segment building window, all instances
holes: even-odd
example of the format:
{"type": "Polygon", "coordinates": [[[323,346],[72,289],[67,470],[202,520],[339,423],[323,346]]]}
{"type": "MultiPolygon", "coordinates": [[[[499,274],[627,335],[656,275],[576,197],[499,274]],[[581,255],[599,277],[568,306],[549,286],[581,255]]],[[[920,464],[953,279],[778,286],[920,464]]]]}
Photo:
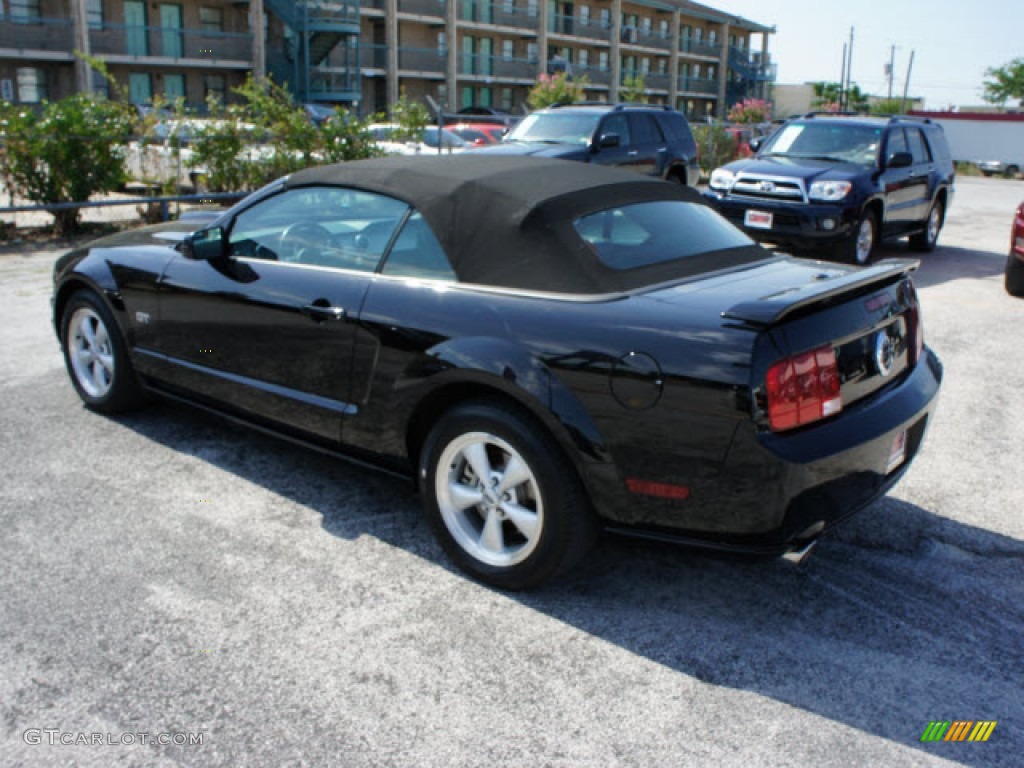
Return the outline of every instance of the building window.
{"type": "Polygon", "coordinates": [[[649,36],[652,30],[652,19],[649,17],[644,17],[641,19],[640,28],[642,33],[649,36]]]}
{"type": "Polygon", "coordinates": [[[668,39],[669,35],[669,25],[667,20],[663,19],[659,21],[659,37],[662,39],[668,39]]]}
{"type": "Polygon", "coordinates": [[[18,98],[20,103],[39,103],[47,98],[46,75],[44,70],[32,67],[23,67],[16,70],[18,98]]]}
{"type": "Polygon", "coordinates": [[[539,10],[539,0],[528,0],[527,5],[527,13],[528,17],[533,18],[537,18],[539,10]]]}
{"type": "Polygon", "coordinates": [[[443,106],[447,107],[448,96],[448,92],[447,85],[442,83],[437,86],[437,90],[438,102],[443,106]]]}
{"type": "Polygon", "coordinates": [[[640,71],[642,76],[647,76],[650,71],[650,60],[647,56],[640,59],[640,71]]]}
{"type": "Polygon", "coordinates": [[[708,44],[712,46],[716,45],[717,41],[717,31],[713,29],[708,32],[708,44]]]}
{"type": "Polygon", "coordinates": [[[612,25],[611,22],[611,10],[607,8],[602,8],[600,12],[600,24],[602,28],[606,29],[610,29],[612,25]]]}
{"type": "Polygon", "coordinates": [[[110,94],[110,86],[109,82],[105,76],[99,72],[92,70],[91,73],[91,85],[93,93],[101,96],[104,98],[109,98],[110,94]]]}
{"type": "Polygon", "coordinates": [[[98,29],[103,28],[103,11],[102,0],[88,0],[86,9],[87,13],[87,23],[89,28],[98,29]]]}
{"type": "Polygon", "coordinates": [[[186,96],[185,83],[185,75],[178,73],[166,74],[163,77],[163,90],[164,96],[168,101],[172,103],[179,99],[184,100],[186,96]]]}
{"type": "Polygon", "coordinates": [[[507,15],[515,15],[515,4],[514,0],[503,0],[503,6],[502,4],[503,13],[507,15]]]}
{"type": "Polygon", "coordinates": [[[493,98],[492,89],[488,87],[483,87],[478,90],[478,97],[477,106],[490,107],[493,102],[493,98]]]}
{"type": "Polygon", "coordinates": [[[585,27],[589,26],[590,20],[590,7],[586,5],[582,5],[579,10],[579,14],[580,22],[581,26],[585,27]]]}
{"type": "Polygon", "coordinates": [[[584,70],[588,68],[589,64],[589,50],[585,49],[578,50],[577,60],[579,68],[584,70]]]}
{"type": "Polygon", "coordinates": [[[693,64],[691,68],[691,76],[695,79],[700,79],[701,75],[701,64],[693,64]]]}
{"type": "Polygon", "coordinates": [[[536,62],[538,59],[538,47],[537,43],[533,42],[527,42],[527,57],[528,61],[532,62],[536,62]]]}
{"type": "Polygon", "coordinates": [[[38,20],[41,18],[40,5],[40,0],[10,0],[10,11],[12,19],[16,21],[21,21],[38,20]]]}
{"type": "Polygon", "coordinates": [[[206,32],[220,33],[224,31],[223,16],[222,8],[200,7],[200,22],[202,30],[206,32]]]}
{"type": "Polygon", "coordinates": [[[693,30],[693,38],[695,43],[700,44],[703,38],[703,28],[698,27],[693,30]]]}
{"type": "Polygon", "coordinates": [[[603,50],[599,52],[599,56],[598,69],[601,71],[608,71],[609,67],[609,53],[603,50]]]}
{"type": "Polygon", "coordinates": [[[462,108],[465,108],[475,106],[474,101],[474,88],[471,86],[464,86],[461,90],[461,97],[460,104],[462,108]]]}
{"type": "Polygon", "coordinates": [[[714,80],[716,76],[716,68],[713,64],[708,66],[707,76],[709,80],[714,80]]]}
{"type": "Polygon", "coordinates": [[[447,33],[442,31],[437,33],[437,45],[438,55],[444,56],[447,52],[447,33]]]}
{"type": "Polygon", "coordinates": [[[659,75],[663,75],[667,74],[668,59],[662,58],[658,58],[657,61],[657,72],[659,75]]]}
{"type": "Polygon", "coordinates": [[[213,97],[220,104],[224,103],[226,95],[226,83],[224,75],[207,75],[204,79],[204,99],[209,100],[213,97]]]}
{"type": "Polygon", "coordinates": [[[152,102],[152,87],[150,74],[146,73],[131,73],[129,76],[129,96],[131,104],[148,104],[152,102]]]}
{"type": "Polygon", "coordinates": [[[501,94],[501,108],[507,111],[511,111],[513,107],[513,93],[512,89],[507,87],[502,89],[501,94]]]}
{"type": "Polygon", "coordinates": [[[502,40],[502,56],[505,61],[511,61],[514,57],[514,40],[502,40]]]}

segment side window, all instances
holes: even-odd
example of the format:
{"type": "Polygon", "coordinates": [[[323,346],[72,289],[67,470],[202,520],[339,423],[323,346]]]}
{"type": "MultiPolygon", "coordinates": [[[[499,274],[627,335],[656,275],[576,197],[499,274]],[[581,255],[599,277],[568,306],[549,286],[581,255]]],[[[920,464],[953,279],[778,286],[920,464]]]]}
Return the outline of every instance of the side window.
{"type": "Polygon", "coordinates": [[[426,221],[418,212],[409,217],[399,234],[381,270],[382,274],[453,281],[457,279],[443,250],[426,221]]]}
{"type": "Polygon", "coordinates": [[[628,120],[626,114],[613,114],[605,119],[600,130],[600,135],[611,134],[616,134],[620,136],[620,146],[627,146],[633,143],[631,138],[628,120]]]}
{"type": "Polygon", "coordinates": [[[240,214],[235,220],[228,238],[228,253],[233,256],[363,271],[374,271],[408,208],[405,203],[386,196],[347,188],[317,186],[288,190],[258,203],[240,214]]]}
{"type": "Polygon", "coordinates": [[[909,152],[904,133],[903,128],[895,128],[890,131],[888,136],[886,154],[887,158],[898,152],[909,152]]]}
{"type": "Polygon", "coordinates": [[[643,113],[634,113],[629,115],[629,121],[634,144],[660,144],[664,143],[664,139],[659,128],[652,115],[643,113]]]}
{"type": "Polygon", "coordinates": [[[916,128],[907,128],[906,131],[909,142],[910,151],[913,157],[914,164],[926,163],[931,161],[931,157],[928,149],[920,130],[916,128]]]}

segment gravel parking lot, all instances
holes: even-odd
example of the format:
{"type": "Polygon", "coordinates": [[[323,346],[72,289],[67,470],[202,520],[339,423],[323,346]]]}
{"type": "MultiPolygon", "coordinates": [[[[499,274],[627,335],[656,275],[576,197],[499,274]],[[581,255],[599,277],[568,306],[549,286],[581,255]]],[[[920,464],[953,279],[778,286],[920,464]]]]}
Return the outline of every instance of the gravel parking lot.
{"type": "MultiPolygon", "coordinates": [[[[116,419],[83,409],[67,378],[48,317],[49,271],[59,250],[8,245],[0,252],[0,599],[0,765],[555,766],[1019,765],[1024,749],[1024,495],[1020,479],[1024,454],[1024,301],[1006,296],[1002,283],[1012,211],[1024,196],[1020,181],[962,178],[938,251],[925,257],[919,274],[926,338],[947,366],[942,401],[921,456],[897,489],[822,542],[806,568],[606,542],[573,578],[536,593],[512,596],[481,587],[453,571],[432,539],[409,487],[171,403],[116,419]],[[931,720],[998,720],[987,743],[920,743],[931,720]]],[[[899,243],[881,256],[905,256],[899,243]]]]}

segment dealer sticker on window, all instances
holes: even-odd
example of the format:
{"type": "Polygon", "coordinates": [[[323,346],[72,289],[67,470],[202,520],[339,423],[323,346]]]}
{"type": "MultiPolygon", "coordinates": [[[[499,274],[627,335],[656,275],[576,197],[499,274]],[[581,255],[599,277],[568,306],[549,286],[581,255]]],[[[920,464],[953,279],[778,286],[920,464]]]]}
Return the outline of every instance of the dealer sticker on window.
{"type": "Polygon", "coordinates": [[[772,213],[768,212],[753,210],[746,210],[744,221],[745,226],[752,228],[765,229],[771,229],[772,225],[773,217],[772,213]]]}

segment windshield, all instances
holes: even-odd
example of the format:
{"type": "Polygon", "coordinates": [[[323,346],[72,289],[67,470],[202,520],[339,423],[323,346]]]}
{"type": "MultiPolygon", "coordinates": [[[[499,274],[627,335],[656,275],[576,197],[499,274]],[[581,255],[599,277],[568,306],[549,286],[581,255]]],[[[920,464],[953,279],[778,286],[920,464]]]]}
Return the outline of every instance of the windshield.
{"type": "Polygon", "coordinates": [[[881,126],[846,124],[835,122],[802,122],[785,125],[767,141],[759,153],[760,156],[776,156],[846,162],[870,166],[876,163],[883,130],[881,126]]]}
{"type": "Polygon", "coordinates": [[[590,114],[546,112],[530,114],[514,127],[506,137],[505,141],[589,144],[600,119],[600,114],[590,114]]]}

